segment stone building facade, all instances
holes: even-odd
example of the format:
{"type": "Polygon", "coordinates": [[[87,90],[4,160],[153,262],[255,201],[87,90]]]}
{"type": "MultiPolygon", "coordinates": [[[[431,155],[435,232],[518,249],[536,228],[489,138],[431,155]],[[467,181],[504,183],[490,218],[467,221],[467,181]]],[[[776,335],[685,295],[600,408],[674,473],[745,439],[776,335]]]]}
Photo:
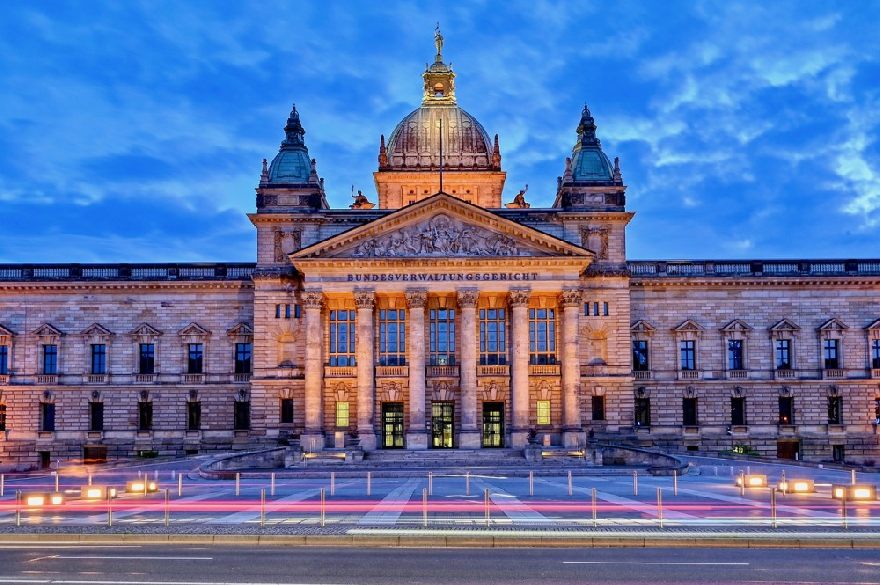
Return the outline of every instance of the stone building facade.
{"type": "Polygon", "coordinates": [[[26,468],[66,459],[185,453],[297,443],[305,449],[465,448],[524,447],[529,441],[565,448],[582,446],[591,438],[708,452],[751,450],[780,457],[871,462],[880,455],[880,260],[814,261],[626,261],[625,232],[630,219],[620,167],[603,153],[591,112],[584,108],[571,156],[565,159],[552,208],[530,208],[523,191],[504,204],[500,141],[457,104],[453,69],[443,62],[440,40],[435,61],[424,72],[424,102],[379,142],[375,203],[360,193],[349,209],[330,209],[296,109],[291,112],[278,155],[263,166],[250,219],[257,230],[256,264],[54,265],[0,265],[0,468],[26,468]]]}

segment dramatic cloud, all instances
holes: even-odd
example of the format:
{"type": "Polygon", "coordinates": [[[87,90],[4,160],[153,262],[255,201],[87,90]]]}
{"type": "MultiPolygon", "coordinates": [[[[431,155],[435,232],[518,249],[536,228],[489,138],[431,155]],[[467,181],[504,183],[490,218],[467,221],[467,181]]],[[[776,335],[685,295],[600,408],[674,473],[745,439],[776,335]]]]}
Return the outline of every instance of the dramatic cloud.
{"type": "Polygon", "coordinates": [[[244,214],[252,209],[261,160],[275,155],[291,101],[300,108],[309,149],[326,181],[331,206],[347,206],[351,185],[371,193],[379,138],[420,102],[423,64],[433,57],[432,27],[439,19],[447,39],[445,53],[456,69],[459,103],[500,137],[509,197],[527,182],[533,206],[550,206],[584,101],[590,103],[606,153],[621,158],[630,207],[639,214],[630,226],[628,251],[633,258],[880,256],[880,38],[880,5],[874,3],[756,2],[518,2],[244,3],[227,1],[10,3],[0,17],[0,210],[0,261],[90,261],[253,260],[254,232],[244,214]]]}

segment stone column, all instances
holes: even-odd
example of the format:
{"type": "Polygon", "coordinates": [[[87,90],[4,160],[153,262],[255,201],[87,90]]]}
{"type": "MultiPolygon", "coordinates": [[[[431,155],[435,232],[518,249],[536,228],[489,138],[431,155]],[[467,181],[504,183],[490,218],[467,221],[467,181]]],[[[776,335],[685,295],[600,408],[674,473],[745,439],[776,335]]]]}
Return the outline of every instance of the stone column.
{"type": "Polygon", "coordinates": [[[562,353],[561,371],[563,418],[563,445],[568,448],[573,448],[584,442],[580,408],[580,364],[578,354],[578,324],[581,301],[581,295],[579,289],[569,288],[563,290],[560,296],[560,305],[562,309],[562,333],[561,337],[562,353]]]}
{"type": "Polygon", "coordinates": [[[308,289],[303,292],[301,299],[304,312],[306,345],[304,378],[305,390],[305,430],[301,442],[304,449],[311,450],[323,450],[324,443],[323,399],[322,395],[323,379],[323,340],[322,321],[323,295],[321,289],[308,289]]]}
{"type": "Polygon", "coordinates": [[[510,319],[511,329],[511,398],[513,417],[511,428],[511,446],[515,448],[522,448],[528,444],[529,400],[529,342],[528,319],[528,306],[530,291],[526,289],[511,289],[508,296],[511,313],[510,319]]]}
{"type": "Polygon", "coordinates": [[[358,422],[357,426],[360,446],[364,451],[374,451],[377,447],[377,439],[374,427],[375,405],[375,354],[374,315],[375,295],[373,291],[362,291],[354,292],[357,309],[357,341],[356,345],[357,365],[357,410],[358,422]]]}
{"type": "Polygon", "coordinates": [[[481,447],[481,434],[478,426],[477,399],[477,378],[476,373],[478,353],[477,338],[476,310],[479,294],[477,289],[462,289],[457,292],[457,298],[460,311],[460,393],[461,427],[459,435],[459,447],[465,449],[476,449],[481,447]]]}
{"type": "Polygon", "coordinates": [[[411,450],[427,449],[428,443],[426,428],[425,405],[425,394],[426,390],[425,375],[425,309],[427,294],[425,289],[409,289],[404,292],[409,309],[408,328],[409,400],[410,410],[409,425],[406,436],[407,448],[411,450]]]}

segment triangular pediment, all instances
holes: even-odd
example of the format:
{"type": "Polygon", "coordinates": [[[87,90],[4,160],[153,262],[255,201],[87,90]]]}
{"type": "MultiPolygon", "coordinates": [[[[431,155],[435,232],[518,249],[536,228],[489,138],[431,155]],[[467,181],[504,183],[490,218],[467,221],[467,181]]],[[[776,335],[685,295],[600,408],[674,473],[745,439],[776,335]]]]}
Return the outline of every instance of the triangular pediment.
{"type": "Polygon", "coordinates": [[[290,255],[292,262],[320,258],[373,259],[416,258],[422,259],[463,258],[559,257],[582,258],[587,262],[594,255],[590,251],[451,196],[439,194],[302,249],[290,255]]]}
{"type": "Polygon", "coordinates": [[[745,322],[739,319],[734,319],[722,328],[719,330],[726,333],[730,333],[737,332],[746,333],[752,330],[752,327],[745,322]]]}
{"type": "Polygon", "coordinates": [[[131,335],[137,337],[150,337],[161,336],[162,332],[145,322],[142,323],[133,330],[132,329],[131,335]]]}
{"type": "MultiPolygon", "coordinates": [[[[876,319],[871,323],[867,326],[865,328],[866,330],[871,331],[876,331],[880,330],[880,319],[876,319]]],[[[3,333],[1,332],[0,332],[1,335],[3,333]]]]}
{"type": "Polygon", "coordinates": [[[86,336],[110,336],[114,335],[112,332],[102,325],[98,323],[93,323],[81,332],[81,335],[86,336]]]}
{"type": "Polygon", "coordinates": [[[631,333],[635,334],[650,335],[655,331],[655,327],[648,322],[644,320],[638,320],[631,325],[630,329],[631,333]]]}
{"type": "Polygon", "coordinates": [[[797,324],[792,321],[788,319],[782,319],[769,328],[771,332],[796,332],[800,330],[800,328],[797,324]]]}
{"type": "Polygon", "coordinates": [[[45,337],[60,336],[64,334],[61,331],[49,323],[44,323],[37,328],[33,333],[35,335],[41,337],[45,337]]]}
{"type": "Polygon", "coordinates": [[[839,319],[835,318],[832,318],[822,324],[818,329],[820,331],[843,331],[848,329],[849,327],[839,319]]]}
{"type": "Polygon", "coordinates": [[[689,332],[703,332],[705,328],[695,321],[691,319],[687,319],[680,324],[676,327],[671,330],[674,332],[680,333],[689,332]]]}
{"type": "Polygon", "coordinates": [[[253,329],[248,323],[244,322],[240,322],[228,330],[227,331],[227,335],[231,337],[240,336],[245,337],[253,335],[253,329]]]}
{"type": "Polygon", "coordinates": [[[10,329],[0,324],[0,337],[11,337],[15,336],[15,333],[10,329]]]}
{"type": "Polygon", "coordinates": [[[211,335],[211,332],[200,325],[198,323],[192,322],[178,332],[178,336],[206,337],[211,335]]]}

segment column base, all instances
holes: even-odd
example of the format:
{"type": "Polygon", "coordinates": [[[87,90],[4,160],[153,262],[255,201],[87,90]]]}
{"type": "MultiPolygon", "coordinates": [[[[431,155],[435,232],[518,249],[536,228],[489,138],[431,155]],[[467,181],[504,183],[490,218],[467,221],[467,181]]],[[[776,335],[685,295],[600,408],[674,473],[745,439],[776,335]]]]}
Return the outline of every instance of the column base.
{"type": "Polygon", "coordinates": [[[426,432],[410,432],[406,434],[406,450],[426,450],[428,447],[428,438],[426,432]]]}
{"type": "Polygon", "coordinates": [[[529,443],[529,430],[516,430],[511,432],[511,448],[525,448],[529,443]]]}
{"type": "Polygon", "coordinates": [[[566,448],[578,448],[586,445],[586,434],[581,430],[563,430],[563,446],[566,448]]]}
{"type": "Polygon", "coordinates": [[[300,436],[300,443],[301,447],[304,452],[310,452],[323,451],[325,447],[325,437],[323,431],[307,431],[300,436]]]}
{"type": "Polygon", "coordinates": [[[363,451],[375,451],[378,447],[378,439],[376,434],[372,430],[368,431],[362,431],[358,430],[359,446],[363,451]]]}
{"type": "Polygon", "coordinates": [[[459,432],[459,449],[478,449],[482,447],[481,434],[475,430],[463,431],[465,430],[459,432]]]}

